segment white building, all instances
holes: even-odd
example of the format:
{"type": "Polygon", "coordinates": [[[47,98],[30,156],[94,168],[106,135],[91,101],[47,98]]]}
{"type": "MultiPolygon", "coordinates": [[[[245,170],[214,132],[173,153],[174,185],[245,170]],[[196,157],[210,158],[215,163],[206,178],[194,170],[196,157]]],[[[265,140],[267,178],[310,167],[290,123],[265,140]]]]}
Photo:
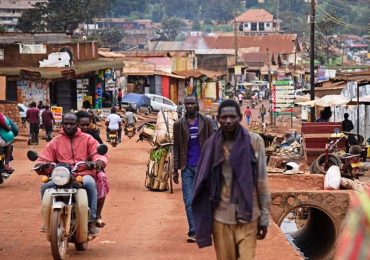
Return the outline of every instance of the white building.
{"type": "Polygon", "coordinates": [[[280,24],[280,20],[276,19],[272,14],[263,9],[249,9],[244,13],[237,17],[236,16],[236,20],[237,26],[239,33],[246,35],[264,35],[277,33],[281,33],[280,24]]]}
{"type": "Polygon", "coordinates": [[[18,21],[22,14],[22,12],[28,9],[33,8],[32,4],[33,5],[38,2],[47,2],[47,0],[1,0],[0,3],[0,26],[4,27],[6,31],[11,32],[17,31],[16,30],[16,26],[18,21]]]}

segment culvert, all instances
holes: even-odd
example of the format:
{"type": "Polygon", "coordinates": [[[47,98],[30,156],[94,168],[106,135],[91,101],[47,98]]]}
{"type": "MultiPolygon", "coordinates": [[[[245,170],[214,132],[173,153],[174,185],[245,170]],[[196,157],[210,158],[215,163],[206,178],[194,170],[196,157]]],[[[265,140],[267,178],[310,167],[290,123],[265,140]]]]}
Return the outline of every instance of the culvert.
{"type": "Polygon", "coordinates": [[[306,206],[301,206],[301,207],[290,210],[285,219],[290,215],[295,215],[295,221],[296,226],[300,226],[298,231],[285,233],[290,236],[290,240],[302,253],[306,259],[321,259],[332,259],[337,237],[337,232],[335,224],[329,215],[322,210],[314,207],[306,206]]]}

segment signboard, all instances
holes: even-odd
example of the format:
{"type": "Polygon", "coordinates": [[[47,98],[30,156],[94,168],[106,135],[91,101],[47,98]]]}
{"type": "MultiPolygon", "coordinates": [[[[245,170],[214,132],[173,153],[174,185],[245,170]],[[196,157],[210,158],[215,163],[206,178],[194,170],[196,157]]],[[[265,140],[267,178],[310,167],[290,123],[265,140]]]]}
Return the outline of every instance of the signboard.
{"type": "Polygon", "coordinates": [[[203,109],[208,109],[209,111],[212,107],[212,99],[206,98],[207,99],[203,99],[203,109]]]}
{"type": "Polygon", "coordinates": [[[272,86],[272,111],[276,114],[287,113],[291,113],[290,109],[288,108],[293,108],[294,104],[294,84],[292,80],[277,80],[272,86]]]}
{"type": "Polygon", "coordinates": [[[235,75],[238,76],[242,75],[242,71],[240,70],[242,70],[242,66],[235,66],[235,75]]]}
{"type": "Polygon", "coordinates": [[[60,123],[62,121],[63,111],[63,107],[52,106],[50,109],[53,114],[54,118],[56,123],[60,123]]]}
{"type": "Polygon", "coordinates": [[[44,103],[50,103],[49,98],[49,89],[48,84],[44,83],[34,82],[22,80],[21,81],[17,81],[17,103],[31,104],[29,103],[34,102],[38,103],[41,99],[44,103]]]}
{"type": "Polygon", "coordinates": [[[3,61],[4,59],[4,49],[0,49],[0,60],[3,61]]]}
{"type": "Polygon", "coordinates": [[[20,54],[47,54],[47,52],[46,45],[42,44],[19,44],[19,50],[20,54]]]}

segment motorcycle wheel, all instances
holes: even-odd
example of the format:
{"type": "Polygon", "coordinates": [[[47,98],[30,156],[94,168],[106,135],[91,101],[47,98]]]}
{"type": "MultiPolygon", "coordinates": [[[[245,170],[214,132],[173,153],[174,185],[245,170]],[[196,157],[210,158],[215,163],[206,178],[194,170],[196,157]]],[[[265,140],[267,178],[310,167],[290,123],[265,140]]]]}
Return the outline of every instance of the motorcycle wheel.
{"type": "Polygon", "coordinates": [[[67,251],[68,245],[68,238],[69,237],[64,234],[65,230],[64,229],[65,221],[63,217],[62,218],[62,213],[60,209],[54,209],[52,213],[50,227],[51,225],[51,234],[50,238],[52,255],[55,260],[60,260],[64,259],[65,256],[67,251]]]}
{"type": "Polygon", "coordinates": [[[88,242],[81,243],[77,243],[76,241],[75,246],[76,251],[83,251],[87,250],[88,244],[88,242]]]}
{"type": "Polygon", "coordinates": [[[337,165],[340,169],[342,164],[340,158],[337,156],[333,154],[329,153],[328,156],[328,166],[326,169],[325,165],[326,155],[324,154],[321,155],[316,159],[315,164],[316,171],[317,173],[325,175],[330,166],[337,165]]]}

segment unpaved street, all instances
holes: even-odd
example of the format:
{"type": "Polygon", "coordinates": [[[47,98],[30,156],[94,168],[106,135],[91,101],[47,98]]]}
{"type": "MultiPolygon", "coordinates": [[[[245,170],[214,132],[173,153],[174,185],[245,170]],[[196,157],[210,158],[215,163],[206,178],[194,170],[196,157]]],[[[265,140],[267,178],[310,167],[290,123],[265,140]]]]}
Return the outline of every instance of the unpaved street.
{"type": "MultiPolygon", "coordinates": [[[[150,146],[146,143],[136,143],[136,138],[129,141],[125,138],[123,143],[115,148],[109,147],[109,161],[108,172],[111,190],[103,213],[103,217],[107,224],[102,230],[101,235],[90,243],[87,251],[78,253],[74,250],[74,246],[70,243],[68,259],[215,259],[215,255],[212,247],[200,250],[196,245],[186,243],[187,226],[180,188],[176,185],[174,195],[167,192],[149,192],[144,186],[146,163],[150,146]]],[[[15,147],[15,161],[12,166],[16,169],[15,174],[0,187],[0,259],[51,259],[50,247],[43,234],[39,232],[40,226],[40,199],[39,188],[41,184],[40,177],[30,170],[34,164],[26,159],[26,152],[29,148],[25,142],[16,142],[15,147]]],[[[297,259],[297,255],[289,247],[286,242],[279,237],[277,231],[270,231],[269,239],[259,244],[258,253],[258,259],[297,259]],[[281,257],[276,256],[280,249],[281,257]]],[[[42,141],[41,145],[33,149],[39,150],[46,144],[42,141]]]]}

